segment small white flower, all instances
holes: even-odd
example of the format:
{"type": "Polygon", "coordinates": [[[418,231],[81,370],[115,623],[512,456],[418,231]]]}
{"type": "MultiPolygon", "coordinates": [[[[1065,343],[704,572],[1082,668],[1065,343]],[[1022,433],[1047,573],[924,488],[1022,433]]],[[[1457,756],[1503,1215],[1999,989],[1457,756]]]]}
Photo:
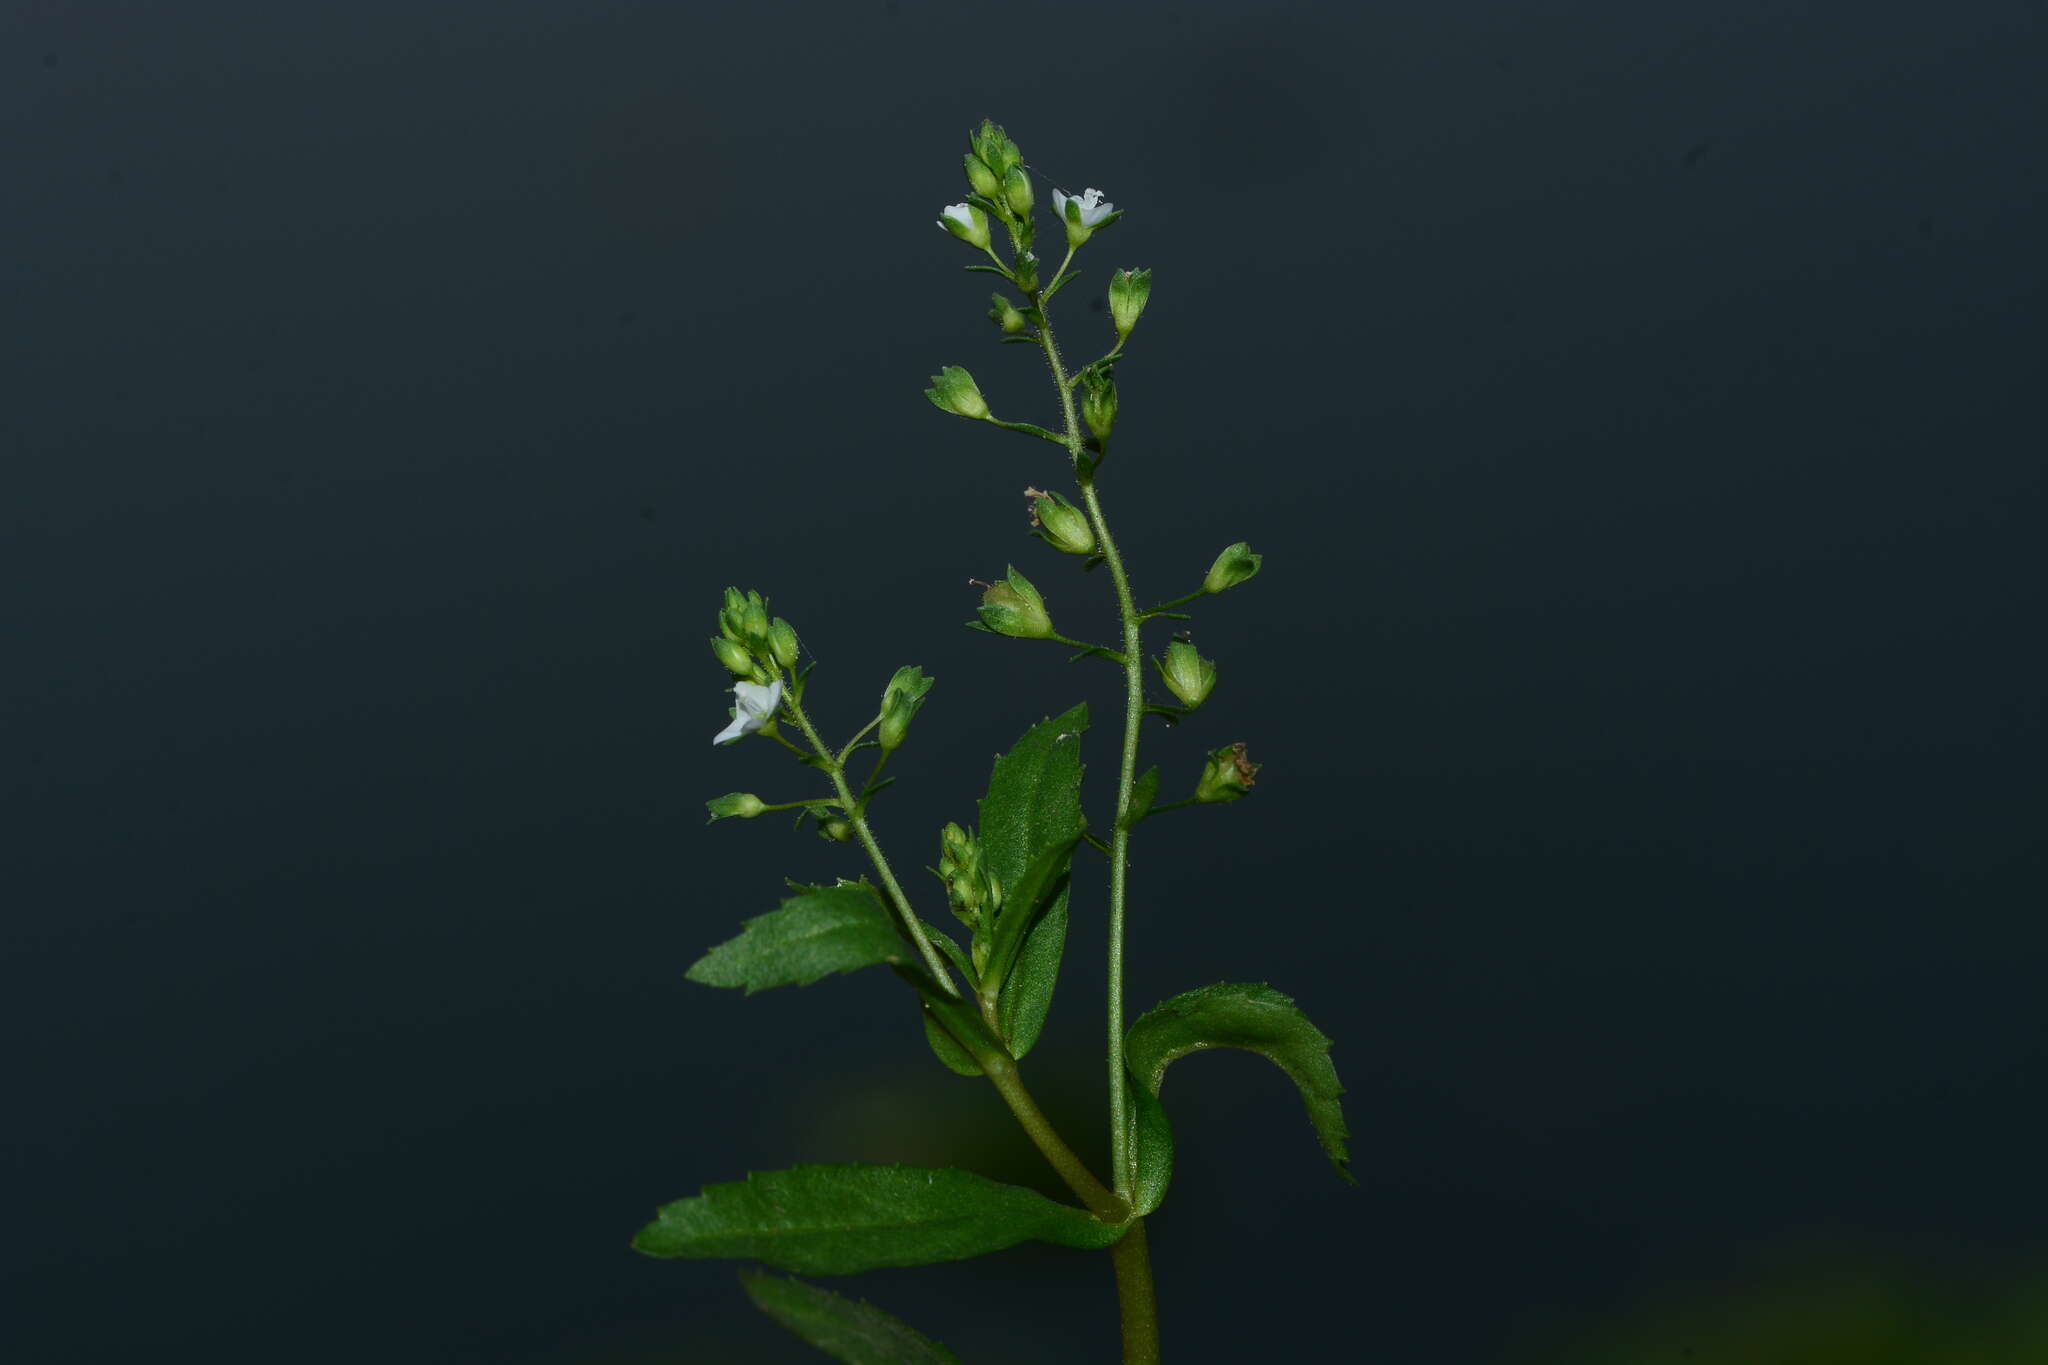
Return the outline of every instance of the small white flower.
{"type": "Polygon", "coordinates": [[[1055,188],[1054,195],[1056,211],[1063,221],[1071,221],[1066,208],[1069,202],[1075,204],[1080,227],[1092,230],[1114,211],[1114,205],[1102,198],[1102,192],[1094,188],[1087,188],[1082,196],[1069,196],[1055,188]]]}
{"type": "Polygon", "coordinates": [[[737,702],[731,723],[713,739],[713,744],[726,744],[762,729],[773,717],[782,697],[783,683],[779,677],[766,686],[743,681],[735,684],[733,690],[737,702]]]}
{"type": "Polygon", "coordinates": [[[986,248],[991,241],[986,216],[981,210],[965,202],[945,207],[937,224],[956,237],[978,248],[986,248]]]}

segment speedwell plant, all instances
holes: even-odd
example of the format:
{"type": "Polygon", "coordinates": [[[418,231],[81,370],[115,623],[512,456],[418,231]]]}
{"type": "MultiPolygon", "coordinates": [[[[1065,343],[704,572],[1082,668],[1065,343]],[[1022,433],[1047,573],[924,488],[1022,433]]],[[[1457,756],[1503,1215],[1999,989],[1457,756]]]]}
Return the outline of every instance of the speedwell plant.
{"type": "MultiPolygon", "coordinates": [[[[952,1072],[987,1080],[1074,1197],[1070,1205],[960,1169],[818,1164],[751,1176],[663,1206],[633,1244],[652,1257],[741,1258],[799,1274],[829,1275],[974,1257],[1032,1239],[1107,1254],[1115,1272],[1125,1362],[1158,1362],[1160,1341],[1145,1221],[1167,1195],[1174,1137],[1158,1095],[1169,1064],[1197,1050],[1225,1045],[1265,1054],[1296,1082],[1323,1150],[1347,1181],[1346,1131],[1327,1039],[1286,996],[1263,984],[1218,983],[1179,995],[1126,1023],[1122,986],[1131,840],[1142,823],[1179,808],[1234,802],[1252,790],[1256,768],[1242,742],[1220,746],[1190,764],[1188,795],[1160,803],[1160,768],[1139,769],[1140,729],[1148,716],[1173,725],[1202,707],[1219,672],[1187,639],[1172,639],[1148,662],[1163,696],[1149,697],[1144,628],[1191,618],[1178,609],[1252,579],[1261,561],[1243,542],[1223,549],[1193,592],[1141,608],[1099,492],[1118,414],[1117,368],[1148,303],[1151,271],[1115,270],[1106,288],[1114,339],[1102,356],[1071,371],[1056,342],[1049,311],[1079,250],[1123,217],[1097,188],[1051,194],[1065,252],[1056,270],[1040,270],[1031,169],[1004,130],[987,121],[969,137],[966,200],[941,210],[937,225],[987,260],[967,266],[1003,281],[989,314],[1005,342],[1035,346],[1047,364],[1060,422],[1052,428],[998,418],[965,368],[945,366],[925,393],[942,412],[1059,447],[1074,481],[1072,493],[1027,488],[1034,533],[1074,569],[1106,568],[1122,627],[1115,646],[1070,639],[1059,631],[1038,587],[1015,567],[985,585],[972,628],[1020,641],[1050,641],[1121,672],[1121,733],[1109,819],[1093,828],[1083,814],[1081,748],[1090,717],[1085,702],[1032,726],[995,764],[974,825],[949,824],[937,833],[935,902],[942,896],[959,936],[928,920],[900,881],[869,817],[891,756],[905,741],[934,684],[916,665],[899,668],[882,690],[873,718],[844,742],[828,743],[805,706],[814,663],[804,664],[796,631],[758,593],[727,589],[710,649],[734,678],[731,720],[712,740],[722,746],[755,735],[786,748],[824,790],[784,802],[736,792],[708,802],[713,821],[794,810],[828,839],[859,843],[874,877],[805,887],[707,953],[687,973],[694,982],[752,992],[885,965],[915,994],[930,1050],[952,1072]],[[1019,1068],[1044,1024],[1060,970],[1074,876],[1097,874],[1107,864],[1107,1173],[1091,1169],[1036,1105],[1019,1068]]],[[[795,1279],[745,1271],[744,1288],[761,1308],[806,1341],[849,1365],[958,1361],[952,1352],[882,1310],[795,1279]]]]}

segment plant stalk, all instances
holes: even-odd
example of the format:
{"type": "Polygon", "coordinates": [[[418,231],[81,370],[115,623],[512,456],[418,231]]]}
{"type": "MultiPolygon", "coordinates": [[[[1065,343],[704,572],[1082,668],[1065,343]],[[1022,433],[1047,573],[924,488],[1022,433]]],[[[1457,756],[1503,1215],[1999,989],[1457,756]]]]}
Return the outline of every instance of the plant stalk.
{"type": "Polygon", "coordinates": [[[844,765],[824,743],[799,702],[786,692],[782,703],[814,749],[816,757],[831,779],[846,817],[884,885],[887,903],[896,911],[899,929],[918,949],[932,978],[955,997],[959,992],[949,968],[935,948],[896,879],[864,815],[862,804],[858,802],[845,778],[844,765]]]}

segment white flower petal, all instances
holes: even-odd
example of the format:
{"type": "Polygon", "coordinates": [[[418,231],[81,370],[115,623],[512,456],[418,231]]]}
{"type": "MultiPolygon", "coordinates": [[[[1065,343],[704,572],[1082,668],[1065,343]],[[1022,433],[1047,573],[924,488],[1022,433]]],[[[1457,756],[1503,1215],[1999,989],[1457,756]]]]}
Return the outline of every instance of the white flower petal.
{"type": "Polygon", "coordinates": [[[956,222],[962,227],[971,231],[973,227],[973,218],[971,212],[971,205],[963,203],[946,206],[942,211],[943,216],[956,222]]]}
{"type": "Polygon", "coordinates": [[[1069,198],[1064,192],[1056,188],[1053,191],[1056,214],[1060,219],[1065,219],[1065,208],[1069,198]]]}
{"type": "Polygon", "coordinates": [[[766,686],[747,682],[737,682],[733,689],[737,703],[731,723],[713,739],[713,744],[724,744],[760,730],[772,719],[781,699],[783,687],[782,680],[778,678],[766,686]]]}
{"type": "Polygon", "coordinates": [[[736,713],[730,723],[712,741],[714,745],[723,745],[736,741],[748,733],[746,716],[736,713]]]}

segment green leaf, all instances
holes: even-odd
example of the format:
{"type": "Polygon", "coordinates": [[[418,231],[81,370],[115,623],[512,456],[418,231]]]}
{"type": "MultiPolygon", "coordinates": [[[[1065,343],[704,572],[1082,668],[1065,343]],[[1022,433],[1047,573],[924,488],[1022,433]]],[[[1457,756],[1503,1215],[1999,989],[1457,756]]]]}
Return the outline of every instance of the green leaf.
{"type": "Polygon", "coordinates": [[[997,1013],[1013,1056],[1022,1057],[1035,1040],[1048,1012],[1064,943],[1066,876],[1073,849],[1085,827],[1078,790],[1082,774],[1079,739],[1089,723],[1084,703],[1032,727],[994,764],[988,789],[979,806],[980,832],[989,867],[1003,889],[1004,902],[994,928],[986,981],[1000,983],[997,1013]],[[1032,942],[1031,967],[1015,970],[1027,942],[1032,942]]]}
{"type": "Polygon", "coordinates": [[[847,1365],[962,1365],[955,1353],[886,1312],[866,1302],[853,1300],[801,1281],[744,1270],[739,1274],[744,1289],[757,1307],[804,1341],[847,1365]]]}
{"type": "Polygon", "coordinates": [[[1170,1121],[1159,1100],[1127,1074],[1126,1089],[1131,1117],[1131,1133],[1136,1180],[1133,1194],[1134,1216],[1146,1216],[1156,1210],[1163,1201],[1172,1173],[1174,1158],[1174,1142],[1170,1121]]]}
{"type": "Polygon", "coordinates": [[[1133,1022],[1126,1036],[1126,1066],[1146,1090],[1157,1097],[1167,1064],[1192,1052],[1220,1046],[1256,1051],[1282,1068],[1296,1083],[1319,1141],[1340,1175],[1348,1181],[1347,1130],[1339,1097],[1344,1092],[1328,1054],[1332,1041],[1318,1030],[1288,997],[1264,984],[1220,983],[1173,997],[1133,1022]]]}
{"type": "Polygon", "coordinates": [[[928,1010],[920,1010],[928,1045],[940,1062],[957,1074],[973,1078],[980,1078],[984,1073],[974,1058],[951,1037],[928,1010]]]}
{"type": "Polygon", "coordinates": [[[1064,882],[1058,893],[1026,932],[998,998],[997,1019],[1013,1057],[1022,1057],[1034,1045],[1046,1021],[1060,966],[1068,922],[1068,889],[1064,882]]]}
{"type": "Polygon", "coordinates": [[[798,1273],[837,1274],[971,1258],[1032,1240],[1088,1250],[1114,1244],[1123,1230],[1023,1188],[1001,1184],[963,1170],[871,1165],[813,1165],[749,1175],[745,1181],[709,1186],[699,1196],[670,1202],[634,1239],[634,1249],[661,1258],[746,1258],[798,1273]]]}
{"type": "Polygon", "coordinates": [[[804,893],[784,901],[780,909],[748,920],[741,935],[713,948],[687,971],[688,979],[713,987],[743,987],[748,994],[781,985],[808,985],[829,974],[907,960],[911,950],[895,930],[872,888],[863,883],[844,883],[831,887],[796,888],[804,893]]]}

